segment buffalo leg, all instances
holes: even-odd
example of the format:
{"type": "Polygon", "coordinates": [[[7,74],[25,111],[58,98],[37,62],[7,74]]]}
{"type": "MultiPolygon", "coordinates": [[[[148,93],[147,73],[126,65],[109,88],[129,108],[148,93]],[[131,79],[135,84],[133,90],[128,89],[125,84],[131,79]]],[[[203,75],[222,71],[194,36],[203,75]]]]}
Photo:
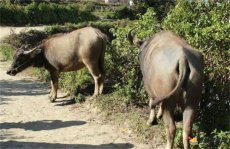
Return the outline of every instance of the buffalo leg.
{"type": "Polygon", "coordinates": [[[162,103],[159,104],[159,109],[157,115],[157,119],[161,119],[163,114],[162,103]]]}
{"type": "Polygon", "coordinates": [[[200,86],[193,86],[190,85],[190,89],[189,87],[185,93],[184,91],[183,97],[184,95],[184,99],[186,99],[184,105],[182,106],[183,114],[183,141],[184,149],[188,149],[190,148],[189,141],[189,137],[192,137],[192,127],[195,114],[196,111],[198,107],[201,96],[202,91],[201,87],[201,83],[200,86]]]}
{"type": "Polygon", "coordinates": [[[53,72],[49,74],[51,74],[51,88],[50,97],[49,97],[51,102],[54,102],[57,97],[58,83],[58,73],[57,72],[53,72]]]}
{"type": "Polygon", "coordinates": [[[49,98],[51,98],[53,93],[53,83],[51,79],[50,83],[51,87],[50,91],[49,98]]]}
{"type": "Polygon", "coordinates": [[[99,81],[99,94],[102,94],[104,86],[104,74],[101,74],[101,77],[99,81]]]}
{"type": "Polygon", "coordinates": [[[152,101],[153,103],[153,99],[151,97],[149,100],[150,113],[149,118],[147,122],[148,125],[153,125],[154,123],[155,121],[156,123],[155,110],[155,106],[153,106],[152,101]]]}
{"type": "Polygon", "coordinates": [[[188,149],[190,148],[189,141],[189,137],[193,136],[192,135],[192,127],[194,115],[194,110],[190,107],[186,107],[183,113],[183,139],[184,149],[188,149]]]}
{"type": "Polygon", "coordinates": [[[96,63],[92,63],[90,64],[86,64],[86,66],[90,72],[94,79],[95,85],[93,97],[96,96],[100,93],[101,95],[103,88],[103,79],[104,81],[103,77],[104,78],[102,73],[100,71],[98,67],[98,64],[96,63]]]}
{"type": "Polygon", "coordinates": [[[162,106],[165,108],[162,109],[164,110],[163,113],[163,119],[165,124],[166,130],[166,134],[167,140],[166,149],[172,149],[173,147],[174,140],[176,132],[176,128],[173,115],[174,107],[174,106],[167,105],[167,107],[165,107],[164,106],[164,102],[162,106]]]}

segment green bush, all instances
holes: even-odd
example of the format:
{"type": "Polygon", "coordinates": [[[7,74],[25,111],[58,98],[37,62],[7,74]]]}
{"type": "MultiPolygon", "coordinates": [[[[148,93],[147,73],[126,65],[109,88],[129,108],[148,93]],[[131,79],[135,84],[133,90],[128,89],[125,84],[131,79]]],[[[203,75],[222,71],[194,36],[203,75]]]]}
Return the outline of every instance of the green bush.
{"type": "Polygon", "coordinates": [[[18,5],[13,5],[9,4],[5,5],[1,4],[0,7],[0,23],[1,25],[16,24],[16,25],[23,24],[26,22],[27,22],[27,18],[25,12],[24,13],[24,9],[20,8],[22,7],[18,5]]]}
{"type": "Polygon", "coordinates": [[[127,18],[132,19],[136,18],[136,14],[134,14],[133,10],[130,8],[126,6],[121,6],[117,8],[116,9],[112,15],[111,13],[109,17],[108,15],[108,18],[113,19],[122,19],[127,18]]]}
{"type": "Polygon", "coordinates": [[[174,8],[175,4],[175,2],[171,0],[133,0],[135,4],[135,5],[131,7],[132,10],[134,14],[144,14],[149,7],[153,8],[156,14],[156,18],[160,21],[165,17],[166,17],[168,12],[173,8],[174,8]]]}
{"type": "Polygon", "coordinates": [[[31,24],[29,25],[50,24],[63,24],[67,22],[72,23],[77,23],[85,21],[95,20],[97,18],[88,9],[84,10],[80,10],[78,5],[69,3],[65,4],[47,3],[36,3],[34,2],[27,5],[23,5],[6,3],[1,3],[0,10],[0,17],[1,19],[0,24],[3,25],[26,25],[31,24]]]}
{"type": "Polygon", "coordinates": [[[118,27],[112,31],[116,37],[116,39],[112,41],[112,48],[106,53],[110,59],[110,65],[111,65],[108,69],[109,73],[110,71],[115,77],[109,76],[117,83],[113,86],[120,92],[121,96],[126,96],[125,101],[127,104],[134,103],[138,104],[142,103],[146,103],[146,96],[143,89],[142,78],[139,65],[138,55],[139,51],[136,47],[132,46],[126,38],[128,31],[132,28],[136,28],[135,30],[140,38],[144,38],[150,36],[158,30],[155,26],[157,25],[157,21],[153,9],[149,9],[146,14],[140,17],[140,19],[131,23],[125,27],[118,27]]]}
{"type": "MultiPolygon", "coordinates": [[[[1,17],[0,25],[30,25],[51,24],[55,24],[76,23],[89,21],[93,21],[99,18],[114,19],[118,19],[127,18],[132,19],[136,18],[137,14],[139,14],[136,9],[131,8],[124,6],[111,6],[107,5],[101,6],[103,5],[93,2],[89,2],[67,3],[48,3],[43,2],[39,3],[33,2],[26,5],[7,3],[2,2],[0,6],[0,19],[1,17]]],[[[146,11],[146,7],[144,10],[146,11]]]]}
{"type": "MultiPolygon", "coordinates": [[[[206,148],[215,149],[226,149],[229,147],[230,143],[230,132],[228,131],[218,131],[215,129],[209,134],[208,134],[205,132],[201,131],[198,125],[194,125],[193,130],[194,137],[195,136],[197,136],[198,142],[198,144],[196,145],[192,145],[191,149],[198,149],[196,148],[203,149],[208,149],[206,148]]],[[[175,146],[179,148],[183,148],[182,137],[183,139],[183,130],[182,126],[179,126],[177,129],[175,141],[175,146]]]]}

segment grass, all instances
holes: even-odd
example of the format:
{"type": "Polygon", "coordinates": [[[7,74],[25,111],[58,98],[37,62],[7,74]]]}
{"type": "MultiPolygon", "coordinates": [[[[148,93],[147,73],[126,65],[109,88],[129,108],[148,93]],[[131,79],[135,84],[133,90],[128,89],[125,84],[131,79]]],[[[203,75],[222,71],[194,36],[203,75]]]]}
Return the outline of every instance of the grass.
{"type": "Polygon", "coordinates": [[[2,44],[1,43],[0,48],[1,57],[3,61],[12,60],[14,51],[13,47],[7,44],[2,44]]]}
{"type": "Polygon", "coordinates": [[[124,129],[124,131],[131,134],[136,136],[137,140],[141,142],[150,143],[156,147],[158,146],[162,146],[165,142],[164,143],[165,137],[165,133],[163,125],[162,121],[159,121],[159,124],[151,127],[147,125],[147,121],[149,113],[149,109],[148,107],[144,107],[142,108],[124,104],[124,100],[119,94],[119,92],[115,92],[106,95],[102,95],[97,98],[98,99],[94,101],[94,106],[98,108],[101,113],[102,113],[106,120],[110,121],[124,129]]]}

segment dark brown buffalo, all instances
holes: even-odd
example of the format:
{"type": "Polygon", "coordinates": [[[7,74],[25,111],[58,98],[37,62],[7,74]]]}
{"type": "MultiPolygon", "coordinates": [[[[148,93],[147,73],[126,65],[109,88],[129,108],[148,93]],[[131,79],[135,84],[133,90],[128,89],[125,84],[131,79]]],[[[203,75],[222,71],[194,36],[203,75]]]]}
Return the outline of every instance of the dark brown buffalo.
{"type": "Polygon", "coordinates": [[[30,66],[39,67],[43,67],[48,70],[51,76],[51,87],[50,98],[52,102],[57,98],[57,94],[59,73],[62,72],[73,71],[78,70],[86,66],[90,72],[94,79],[95,83],[95,87],[93,96],[95,96],[102,93],[103,89],[104,75],[104,69],[103,71],[104,63],[104,57],[106,37],[102,32],[97,29],[90,27],[84,27],[86,28],[79,29],[66,34],[58,34],[50,38],[45,40],[38,46],[34,48],[29,50],[25,47],[20,48],[16,50],[14,57],[13,62],[10,68],[6,73],[10,75],[15,75],[30,66]]]}
{"type": "Polygon", "coordinates": [[[194,114],[198,107],[199,102],[201,97],[202,87],[203,63],[203,57],[201,53],[188,45],[185,41],[180,38],[173,33],[168,31],[163,31],[156,34],[152,37],[144,41],[140,41],[136,36],[131,36],[131,33],[129,32],[128,36],[131,41],[136,45],[140,46],[140,55],[139,55],[141,70],[143,75],[144,85],[147,92],[150,98],[150,106],[151,110],[149,119],[147,123],[151,124],[156,120],[155,115],[154,107],[158,104],[160,104],[159,114],[163,113],[163,118],[165,123],[167,135],[167,143],[166,148],[171,149],[173,146],[173,142],[175,137],[176,129],[174,118],[174,110],[177,104],[180,106],[183,112],[183,140],[184,148],[187,149],[189,148],[189,138],[191,137],[194,114]]]}

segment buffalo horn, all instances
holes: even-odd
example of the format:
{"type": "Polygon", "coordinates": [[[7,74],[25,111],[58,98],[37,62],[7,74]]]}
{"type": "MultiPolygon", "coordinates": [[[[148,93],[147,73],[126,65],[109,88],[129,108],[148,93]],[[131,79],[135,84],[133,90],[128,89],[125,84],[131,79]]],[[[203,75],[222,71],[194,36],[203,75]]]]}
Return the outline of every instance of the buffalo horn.
{"type": "Polygon", "coordinates": [[[132,31],[136,28],[133,28],[129,30],[127,36],[127,38],[131,44],[133,44],[133,40],[132,31]]]}
{"type": "Polygon", "coordinates": [[[25,54],[25,55],[30,53],[37,49],[39,47],[36,47],[32,49],[27,51],[24,51],[23,54],[25,54]]]}

